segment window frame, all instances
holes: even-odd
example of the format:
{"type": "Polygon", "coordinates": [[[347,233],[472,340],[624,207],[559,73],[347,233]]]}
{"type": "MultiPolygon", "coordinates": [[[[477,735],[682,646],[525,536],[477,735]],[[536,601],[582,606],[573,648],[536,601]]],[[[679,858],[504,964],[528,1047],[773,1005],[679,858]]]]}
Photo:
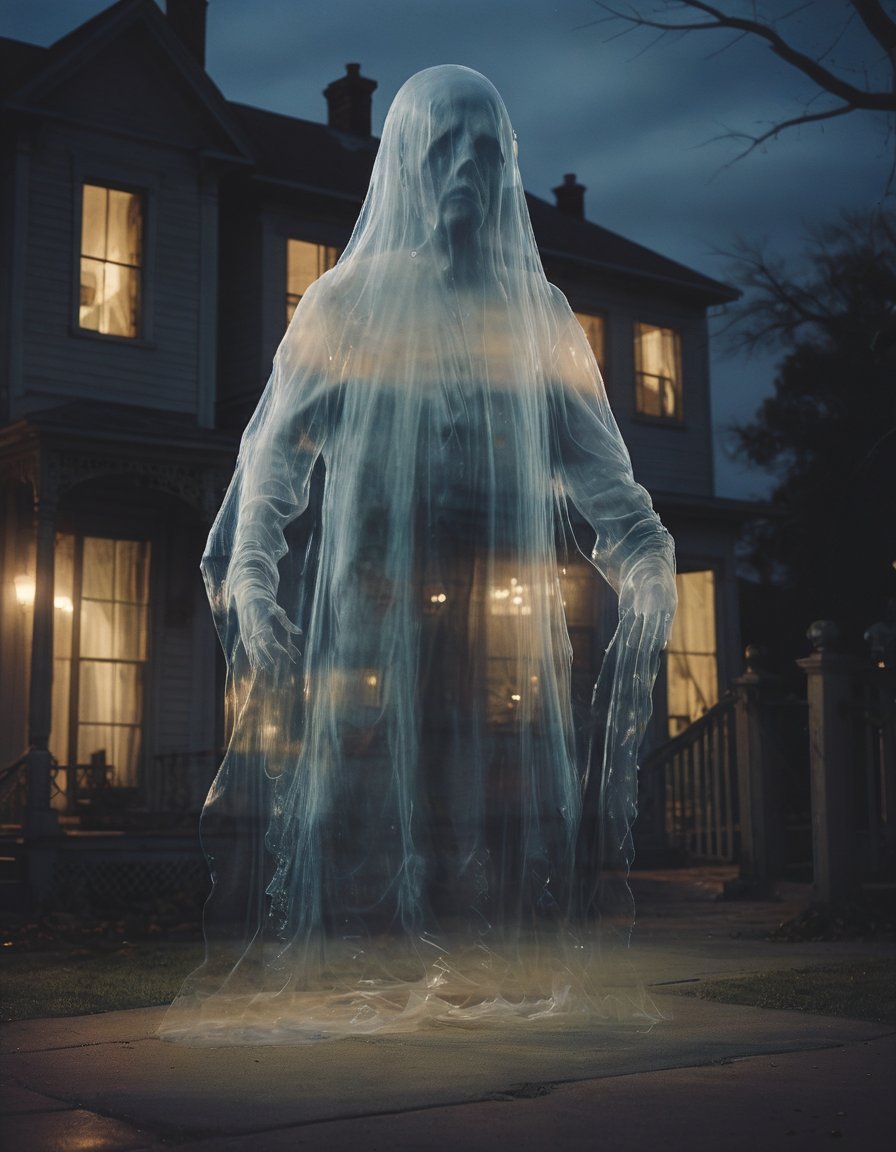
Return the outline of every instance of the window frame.
{"type": "MultiPolygon", "coordinates": [[[[707,712],[720,701],[724,693],[722,640],[723,634],[722,571],[717,559],[709,557],[702,558],[692,555],[680,561],[676,575],[676,587],[680,588],[679,578],[691,575],[710,573],[712,580],[712,621],[714,648],[713,653],[675,648],[672,633],[662,656],[663,675],[662,694],[665,710],[663,733],[661,739],[666,740],[673,738],[701,717],[688,719],[684,727],[672,734],[671,729],[673,715],[670,711],[669,691],[670,662],[673,656],[683,654],[687,657],[714,657],[714,700],[707,708],[707,712]]],[[[676,714],[675,719],[683,718],[676,714]]]]}
{"type": "Polygon", "coordinates": [[[599,358],[585,332],[586,339],[595,357],[602,378],[606,384],[609,373],[609,324],[607,314],[602,310],[595,310],[574,306],[573,313],[578,323],[584,328],[581,324],[581,317],[598,321],[601,327],[601,338],[602,350],[599,358]]]}
{"type": "Polygon", "coordinates": [[[75,157],[72,164],[72,199],[73,217],[71,247],[70,335],[80,339],[95,340],[105,344],[139,348],[154,348],[154,311],[156,228],[158,193],[158,177],[155,173],[131,170],[104,162],[83,162],[75,157]],[[138,195],[142,206],[142,245],[140,271],[140,296],[138,318],[138,336],[123,336],[83,327],[80,322],[80,298],[84,185],[91,185],[138,195]]]}
{"type": "Polygon", "coordinates": [[[632,331],[632,346],[634,397],[633,414],[636,419],[643,422],[671,428],[683,428],[685,423],[684,402],[684,383],[682,335],[680,328],[670,323],[660,323],[650,320],[634,319],[632,331]],[[674,353],[677,381],[668,377],[646,372],[639,367],[641,358],[640,341],[642,328],[672,333],[674,340],[674,353]],[[673,413],[668,415],[658,412],[644,411],[638,403],[644,391],[642,379],[648,376],[662,382],[669,381],[673,386],[673,395],[675,399],[675,408],[673,413]]]}
{"type": "MultiPolygon", "coordinates": [[[[80,719],[82,665],[91,662],[139,667],[141,716],[138,724],[121,721],[92,722],[107,727],[136,729],[139,733],[140,751],[134,766],[134,780],[124,784],[117,782],[112,787],[140,787],[147,758],[147,738],[149,731],[152,669],[154,664],[153,614],[155,590],[156,548],[151,537],[127,534],[110,535],[107,530],[95,532],[87,526],[75,528],[65,527],[58,529],[58,534],[70,536],[73,541],[71,601],[71,634],[67,655],[61,655],[55,651],[55,628],[53,661],[55,674],[57,662],[68,661],[68,688],[64,733],[51,733],[51,739],[60,749],[65,748],[66,763],[71,767],[87,761],[79,761],[78,748],[81,727],[91,725],[91,721],[80,719]],[[149,547],[146,611],[145,656],[135,659],[111,656],[84,656],[81,649],[81,620],[84,608],[83,581],[84,545],[87,538],[109,541],[141,544],[149,547]]],[[[121,772],[123,768],[112,760],[112,767],[121,772]]],[[[114,599],[110,603],[131,603],[114,599]]],[[[54,715],[51,722],[58,722],[54,715]]],[[[56,586],[54,573],[54,594],[56,586]]]]}
{"type": "Polygon", "coordinates": [[[326,266],[311,283],[320,278],[324,273],[332,268],[341,256],[345,245],[328,244],[322,241],[288,233],[284,236],[284,288],[283,297],[286,313],[286,327],[288,327],[296,308],[308,289],[297,295],[289,291],[290,284],[289,251],[290,243],[301,243],[315,247],[318,251],[318,266],[322,264],[321,257],[323,253],[323,262],[326,266]],[[333,253],[332,263],[326,263],[333,253]],[[295,303],[291,305],[292,296],[295,296],[295,303]]]}

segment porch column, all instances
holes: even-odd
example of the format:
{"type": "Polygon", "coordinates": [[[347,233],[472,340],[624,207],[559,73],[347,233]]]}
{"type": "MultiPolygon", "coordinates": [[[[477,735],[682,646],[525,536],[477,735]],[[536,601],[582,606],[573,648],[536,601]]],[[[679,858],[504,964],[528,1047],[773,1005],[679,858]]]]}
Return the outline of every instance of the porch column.
{"type": "Polygon", "coordinates": [[[771,691],[776,685],[776,679],[761,668],[761,650],[750,644],[745,651],[746,667],[744,674],[734,681],[740,842],[740,872],[737,887],[740,892],[761,895],[767,894],[772,880],[780,871],[782,828],[779,780],[769,732],[768,700],[771,691]]]}
{"type": "Polygon", "coordinates": [[[851,748],[850,695],[853,664],[850,658],[831,650],[839,632],[831,621],[818,621],[810,626],[807,634],[815,649],[811,655],[796,662],[807,676],[808,724],[809,729],[814,890],[817,901],[828,904],[846,903],[852,896],[856,875],[855,859],[856,855],[851,748]]]}
{"type": "Polygon", "coordinates": [[[51,760],[48,744],[52,717],[51,713],[53,666],[55,526],[57,507],[56,499],[46,494],[35,498],[36,548],[31,667],[30,672],[28,727],[29,738],[27,807],[25,825],[26,835],[35,836],[52,834],[58,831],[58,817],[50,805],[51,785],[51,760]]]}

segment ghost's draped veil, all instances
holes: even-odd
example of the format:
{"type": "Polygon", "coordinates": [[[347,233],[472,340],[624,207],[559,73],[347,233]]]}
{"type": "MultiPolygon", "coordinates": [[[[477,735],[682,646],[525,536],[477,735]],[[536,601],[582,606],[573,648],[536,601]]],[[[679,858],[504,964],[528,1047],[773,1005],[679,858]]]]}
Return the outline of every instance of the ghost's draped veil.
{"type": "Polygon", "coordinates": [[[389,112],[365,203],[344,256],[303,296],[275,359],[271,378],[243,438],[235,473],[208,542],[202,568],[228,667],[229,746],[202,815],[202,836],[214,883],[205,911],[206,961],[188,980],[161,1028],[165,1037],[201,1043],[297,1042],[444,1020],[527,1018],[568,1012],[615,1016],[650,1011],[614,967],[612,941],[625,947],[632,917],[628,886],[638,747],[650,710],[650,694],[675,602],[673,546],[633,473],[586,338],[563,297],[545,278],[531,230],[506,109],[491,83],[470,69],[445,65],[416,74],[401,88],[389,112]],[[592,575],[619,613],[592,700],[574,708],[563,570],[576,559],[572,522],[590,532],[592,575]]]}

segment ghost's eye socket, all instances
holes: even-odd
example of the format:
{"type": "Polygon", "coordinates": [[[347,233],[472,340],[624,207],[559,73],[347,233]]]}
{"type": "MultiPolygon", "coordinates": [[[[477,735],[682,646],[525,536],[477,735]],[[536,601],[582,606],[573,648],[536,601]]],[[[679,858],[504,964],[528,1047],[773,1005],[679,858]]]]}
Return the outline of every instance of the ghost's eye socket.
{"type": "Polygon", "coordinates": [[[473,141],[473,151],[478,161],[483,164],[490,165],[503,166],[504,158],[498,139],[492,135],[482,134],[473,141]]]}
{"type": "Polygon", "coordinates": [[[431,141],[426,151],[426,160],[431,170],[437,174],[444,171],[453,149],[453,132],[445,131],[431,141]]]}

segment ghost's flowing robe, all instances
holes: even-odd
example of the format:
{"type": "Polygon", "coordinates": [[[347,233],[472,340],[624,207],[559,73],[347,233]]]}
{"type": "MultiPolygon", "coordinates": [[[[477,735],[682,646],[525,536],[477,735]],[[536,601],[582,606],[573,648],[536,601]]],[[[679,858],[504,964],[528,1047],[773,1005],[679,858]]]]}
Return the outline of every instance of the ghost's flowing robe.
{"type": "Polygon", "coordinates": [[[243,439],[236,473],[209,539],[202,569],[228,666],[229,747],[203,813],[202,833],[215,884],[205,912],[207,958],[173,1007],[163,1033],[193,1039],[299,1039],[413,1025],[430,1015],[599,1011],[603,996],[588,966],[597,923],[630,924],[626,879],[635,806],[637,749],[650,711],[650,692],[675,604],[672,542],[635,480],[591,351],[562,294],[547,284],[532,240],[504,109],[489,83],[464,68],[420,73],[412,100],[394,102],[360,223],[343,259],[304,296],[275,360],[271,379],[243,439]],[[427,212],[406,213],[411,191],[425,207],[428,186],[409,189],[407,173],[428,171],[411,146],[472,101],[488,110],[504,158],[488,241],[474,276],[456,277],[426,233],[427,212]],[[594,531],[593,565],[619,597],[620,625],[609,647],[584,731],[576,729],[570,691],[571,651],[558,574],[557,547],[572,512],[594,531]],[[252,627],[273,621],[267,659],[258,659],[252,627]],[[402,196],[389,202],[390,156],[402,196]]]}

